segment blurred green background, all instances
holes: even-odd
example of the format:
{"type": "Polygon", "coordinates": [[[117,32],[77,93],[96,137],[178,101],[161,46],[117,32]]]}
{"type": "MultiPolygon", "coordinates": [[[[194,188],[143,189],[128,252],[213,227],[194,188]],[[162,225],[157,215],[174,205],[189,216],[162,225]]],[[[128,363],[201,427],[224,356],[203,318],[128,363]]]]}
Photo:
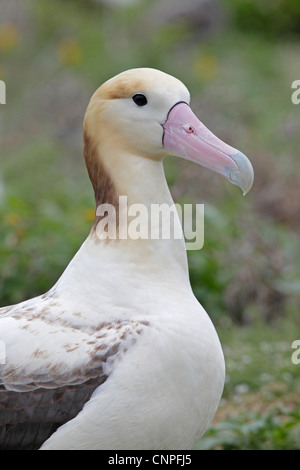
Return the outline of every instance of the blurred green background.
{"type": "Polygon", "coordinates": [[[193,111],[220,138],[247,154],[255,168],[255,184],[246,198],[222,177],[188,162],[170,157],[165,164],[167,177],[175,202],[205,203],[205,243],[202,250],[188,252],[193,290],[215,323],[224,349],[227,367],[227,375],[224,395],[213,425],[196,447],[208,449],[300,449],[300,366],[292,363],[292,342],[300,337],[299,203],[300,199],[300,107],[291,102],[291,83],[300,78],[300,2],[296,0],[184,0],[101,1],[95,0],[0,0],[0,78],[7,83],[7,105],[0,105],[1,145],[0,170],[0,306],[16,303],[47,291],[57,280],[89,232],[94,214],[94,198],[82,155],[82,120],[90,96],[103,81],[128,68],[144,66],[158,68],[181,79],[191,91],[193,111]]]}

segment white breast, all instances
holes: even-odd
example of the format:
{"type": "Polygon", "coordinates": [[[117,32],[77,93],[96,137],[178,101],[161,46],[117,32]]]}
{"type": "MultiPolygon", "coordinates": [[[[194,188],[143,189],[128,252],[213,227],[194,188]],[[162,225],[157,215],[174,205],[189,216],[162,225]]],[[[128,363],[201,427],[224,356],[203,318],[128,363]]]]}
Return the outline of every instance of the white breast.
{"type": "Polygon", "coordinates": [[[208,427],[218,406],[223,389],[224,379],[224,359],[218,338],[212,325],[205,312],[191,298],[186,303],[186,312],[172,311],[160,311],[163,321],[154,316],[149,326],[145,328],[137,343],[127,351],[120,362],[115,368],[109,379],[95,391],[92,398],[85,406],[82,412],[72,421],[63,426],[43,445],[43,449],[190,449],[208,427]]]}

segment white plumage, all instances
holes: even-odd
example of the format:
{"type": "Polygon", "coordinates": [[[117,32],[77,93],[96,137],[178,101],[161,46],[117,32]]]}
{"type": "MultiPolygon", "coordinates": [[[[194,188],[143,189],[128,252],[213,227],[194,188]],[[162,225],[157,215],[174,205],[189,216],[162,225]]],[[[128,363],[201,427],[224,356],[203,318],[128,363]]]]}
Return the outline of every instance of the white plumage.
{"type": "MultiPolygon", "coordinates": [[[[184,240],[99,240],[96,230],[97,216],[91,233],[54,287],[45,295],[0,310],[0,340],[5,343],[6,363],[0,366],[0,448],[31,449],[190,449],[208,427],[215,413],[222,393],[224,381],[224,360],[217,334],[207,314],[194,296],[190,286],[184,240]]],[[[117,195],[127,195],[129,204],[173,203],[164,176],[162,159],[169,153],[162,143],[170,110],[179,102],[189,103],[189,93],[180,81],[161,72],[150,69],[135,69],[123,73],[101,86],[93,96],[87,110],[84,126],[86,163],[95,192],[97,206],[103,203],[112,203],[118,212],[117,195]],[[138,93],[147,97],[147,105],[137,105],[131,98],[138,93]]],[[[249,176],[243,190],[250,189],[249,176]]],[[[241,167],[240,174],[245,175],[249,170],[241,167]]]]}

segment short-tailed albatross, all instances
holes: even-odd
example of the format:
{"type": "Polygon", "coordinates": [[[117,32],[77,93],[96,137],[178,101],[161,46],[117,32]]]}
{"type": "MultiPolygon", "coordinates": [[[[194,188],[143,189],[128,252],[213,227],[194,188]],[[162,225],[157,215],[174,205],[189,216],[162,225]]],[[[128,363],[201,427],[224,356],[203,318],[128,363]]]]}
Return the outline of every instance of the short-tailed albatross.
{"type": "Polygon", "coordinates": [[[97,214],[90,234],[53,288],[45,294],[18,304],[0,309],[0,340],[6,355],[0,366],[0,449],[191,449],[210,424],[218,406],[224,385],[224,359],[218,336],[210,319],[193,294],[190,284],[184,239],[156,237],[143,238],[131,237],[122,229],[122,237],[105,237],[106,228],[98,229],[108,212],[102,213],[100,207],[113,207],[116,213],[120,213],[119,196],[126,196],[128,205],[143,204],[147,209],[153,204],[173,204],[163,170],[163,157],[172,154],[194,161],[223,175],[245,193],[251,188],[253,181],[253,168],[245,155],[216,138],[196,117],[189,106],[190,94],[180,80],[158,70],[143,68],[126,71],[105,82],[92,96],[84,118],[84,156],[95,194],[97,214]]]}

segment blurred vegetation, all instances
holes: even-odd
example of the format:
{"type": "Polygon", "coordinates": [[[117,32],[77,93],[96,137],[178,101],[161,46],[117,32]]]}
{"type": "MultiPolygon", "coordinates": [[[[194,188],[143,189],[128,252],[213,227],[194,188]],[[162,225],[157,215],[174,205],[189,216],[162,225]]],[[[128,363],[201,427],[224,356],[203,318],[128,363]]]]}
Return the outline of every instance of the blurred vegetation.
{"type": "Polygon", "coordinates": [[[223,178],[191,163],[170,157],[165,165],[168,182],[176,202],[205,203],[205,243],[202,250],[189,252],[190,274],[194,292],[216,324],[224,350],[227,366],[227,379],[223,399],[214,426],[201,445],[208,448],[299,448],[300,367],[291,363],[291,342],[300,337],[299,299],[300,289],[299,211],[300,189],[299,178],[300,108],[291,103],[291,82],[300,78],[300,5],[298,0],[265,1],[217,0],[158,0],[123,2],[123,6],[97,0],[27,0],[11,2],[0,0],[0,76],[7,84],[7,105],[1,107],[0,214],[0,306],[16,303],[47,291],[57,280],[87,235],[93,219],[94,204],[93,195],[82,157],[82,120],[90,96],[103,81],[125,69],[145,66],[159,68],[181,79],[191,90],[193,110],[216,135],[248,155],[255,168],[255,184],[246,198],[223,178]]]}
{"type": "Polygon", "coordinates": [[[253,31],[265,36],[276,38],[286,36],[291,36],[294,34],[300,35],[300,4],[298,0],[267,0],[263,2],[259,0],[226,0],[230,9],[234,23],[237,27],[243,31],[253,31]]]}
{"type": "Polygon", "coordinates": [[[282,450],[299,449],[300,441],[300,416],[299,409],[295,411],[282,408],[274,409],[262,415],[259,413],[241,414],[234,418],[228,418],[219,423],[213,429],[209,430],[205,436],[196,447],[196,449],[203,450],[275,450],[282,450]]]}

